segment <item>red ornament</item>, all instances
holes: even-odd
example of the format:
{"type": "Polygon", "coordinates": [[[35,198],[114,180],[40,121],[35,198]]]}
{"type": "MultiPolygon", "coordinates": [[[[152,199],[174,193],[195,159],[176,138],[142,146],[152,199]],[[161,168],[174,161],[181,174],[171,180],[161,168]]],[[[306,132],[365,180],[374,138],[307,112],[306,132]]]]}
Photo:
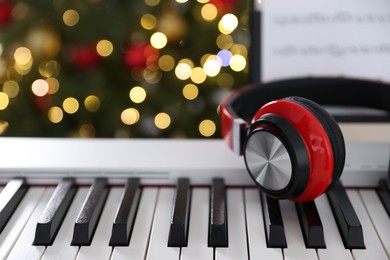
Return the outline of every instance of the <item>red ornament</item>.
{"type": "Polygon", "coordinates": [[[233,13],[238,2],[238,0],[211,0],[210,3],[216,6],[219,12],[220,13],[224,14],[229,13],[233,13]]]}
{"type": "Polygon", "coordinates": [[[12,12],[13,6],[9,1],[5,0],[0,0],[0,28],[3,28],[7,26],[10,22],[12,18],[12,12]]]}
{"type": "Polygon", "coordinates": [[[151,66],[157,65],[158,60],[159,56],[159,51],[150,45],[149,44],[141,43],[136,43],[138,44],[129,45],[126,50],[125,53],[125,62],[128,67],[132,70],[139,71],[145,69],[146,67],[151,66]]]}
{"type": "Polygon", "coordinates": [[[52,105],[52,97],[48,95],[46,95],[41,97],[37,96],[34,96],[34,104],[36,109],[41,112],[46,113],[52,105]]]}
{"type": "Polygon", "coordinates": [[[100,57],[96,49],[96,45],[95,44],[92,44],[82,47],[72,48],[70,52],[70,59],[73,65],[74,65],[78,68],[83,69],[90,69],[95,67],[99,64],[100,60],[100,57]]]}

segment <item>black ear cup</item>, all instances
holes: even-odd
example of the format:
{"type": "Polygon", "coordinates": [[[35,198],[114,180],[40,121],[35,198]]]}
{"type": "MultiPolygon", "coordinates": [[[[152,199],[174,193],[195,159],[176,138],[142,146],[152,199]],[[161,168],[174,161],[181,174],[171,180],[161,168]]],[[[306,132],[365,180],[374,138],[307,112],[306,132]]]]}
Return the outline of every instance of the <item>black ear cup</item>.
{"type": "Polygon", "coordinates": [[[345,148],[344,139],[341,131],[337,123],[333,117],[322,107],[316,103],[308,99],[294,96],[285,98],[287,100],[289,100],[301,105],[310,111],[318,120],[321,123],[329,138],[333,152],[334,158],[334,170],[332,179],[329,185],[328,189],[330,189],[337,183],[341,176],[344,167],[346,154],[345,153],[345,148]]]}
{"type": "Polygon", "coordinates": [[[249,129],[247,138],[244,144],[244,158],[247,169],[250,175],[257,185],[267,194],[271,197],[279,199],[288,198],[293,199],[299,197],[304,191],[307,185],[310,174],[310,166],[309,158],[305,144],[297,130],[287,120],[280,116],[275,114],[266,114],[251,124],[249,129]]]}

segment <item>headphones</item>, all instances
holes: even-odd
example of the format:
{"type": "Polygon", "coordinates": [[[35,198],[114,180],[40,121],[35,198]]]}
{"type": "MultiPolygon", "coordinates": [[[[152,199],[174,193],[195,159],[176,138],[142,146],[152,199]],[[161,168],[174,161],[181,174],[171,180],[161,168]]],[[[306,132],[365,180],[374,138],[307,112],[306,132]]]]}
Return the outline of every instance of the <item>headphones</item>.
{"type": "Polygon", "coordinates": [[[340,179],[344,166],[346,153],[344,139],[337,121],[389,121],[390,101],[390,85],[379,82],[340,78],[307,78],[278,81],[264,84],[252,84],[233,93],[220,105],[221,133],[230,148],[238,155],[243,155],[247,171],[256,184],[269,196],[278,199],[288,199],[298,202],[304,202],[313,200],[334,186],[340,179]],[[353,106],[374,108],[386,111],[384,116],[370,116],[357,118],[348,116],[333,117],[319,104],[331,106],[353,106]]]}

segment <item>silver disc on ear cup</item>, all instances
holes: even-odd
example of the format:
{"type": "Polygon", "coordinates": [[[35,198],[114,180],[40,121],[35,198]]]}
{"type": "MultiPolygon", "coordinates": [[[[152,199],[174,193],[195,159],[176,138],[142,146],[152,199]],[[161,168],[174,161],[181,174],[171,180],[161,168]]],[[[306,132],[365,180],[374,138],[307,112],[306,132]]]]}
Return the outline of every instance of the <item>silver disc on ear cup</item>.
{"type": "Polygon", "coordinates": [[[252,133],[248,138],[245,151],[244,152],[245,159],[249,172],[254,180],[262,187],[271,191],[280,191],[287,187],[292,177],[292,162],[287,149],[280,139],[271,133],[265,130],[259,130],[252,133]]]}

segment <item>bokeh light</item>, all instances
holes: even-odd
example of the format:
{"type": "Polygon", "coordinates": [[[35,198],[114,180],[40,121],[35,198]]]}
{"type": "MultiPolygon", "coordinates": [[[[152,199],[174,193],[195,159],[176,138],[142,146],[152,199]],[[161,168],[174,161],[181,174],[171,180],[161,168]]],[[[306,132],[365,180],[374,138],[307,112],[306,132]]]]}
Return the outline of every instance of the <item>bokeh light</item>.
{"type": "Polygon", "coordinates": [[[31,88],[33,93],[37,96],[41,97],[46,95],[47,94],[48,94],[49,89],[49,85],[45,80],[41,79],[36,79],[32,84],[31,88]]]}
{"type": "Polygon", "coordinates": [[[128,108],[124,110],[123,110],[121,114],[121,121],[126,125],[132,125],[136,124],[139,120],[140,118],[140,114],[138,110],[134,108],[128,108]]]}
{"type": "Polygon", "coordinates": [[[73,114],[77,112],[79,108],[79,103],[76,98],[72,97],[67,97],[63,102],[63,108],[65,112],[69,114],[73,114]]]}
{"type": "Polygon", "coordinates": [[[216,125],[213,121],[209,119],[204,119],[199,125],[199,131],[202,136],[206,137],[210,137],[215,134],[216,130],[216,125]]]}
{"type": "Polygon", "coordinates": [[[140,86],[136,86],[132,88],[129,93],[129,96],[132,102],[137,103],[141,103],[145,100],[146,96],[146,92],[144,88],[140,86]]]}
{"type": "Polygon", "coordinates": [[[48,110],[48,119],[53,123],[60,123],[62,121],[63,117],[63,111],[60,107],[54,106],[48,110]]]}
{"type": "Polygon", "coordinates": [[[169,127],[171,123],[171,118],[167,113],[161,112],[157,114],[154,119],[154,122],[157,128],[161,129],[165,129],[169,127]]]}
{"type": "Polygon", "coordinates": [[[79,21],[80,17],[78,12],[77,11],[72,9],[69,9],[65,11],[63,15],[63,20],[64,24],[70,27],[72,27],[76,25],[79,21]]]}

